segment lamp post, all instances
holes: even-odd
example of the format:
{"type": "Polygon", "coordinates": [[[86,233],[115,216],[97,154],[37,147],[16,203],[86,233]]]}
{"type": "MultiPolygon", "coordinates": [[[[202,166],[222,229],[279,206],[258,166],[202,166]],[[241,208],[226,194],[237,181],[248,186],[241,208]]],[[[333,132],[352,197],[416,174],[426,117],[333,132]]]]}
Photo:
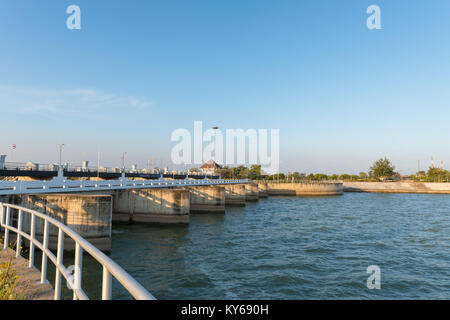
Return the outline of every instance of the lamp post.
{"type": "Polygon", "coordinates": [[[100,166],[100,152],[98,151],[97,167],[97,178],[99,178],[100,166]]]}
{"type": "Polygon", "coordinates": [[[122,161],[122,167],[124,173],[125,171],[125,155],[128,153],[124,152],[123,151],[121,159],[122,161]]]}
{"type": "Polygon", "coordinates": [[[65,147],[65,144],[58,144],[59,148],[59,170],[62,171],[62,151],[64,145],[65,147]]]}

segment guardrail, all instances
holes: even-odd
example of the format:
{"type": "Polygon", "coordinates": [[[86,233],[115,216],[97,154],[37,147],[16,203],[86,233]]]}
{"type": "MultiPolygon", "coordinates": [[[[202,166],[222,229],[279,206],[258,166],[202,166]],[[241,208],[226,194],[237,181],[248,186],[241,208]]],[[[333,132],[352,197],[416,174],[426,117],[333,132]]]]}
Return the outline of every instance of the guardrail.
{"type": "Polygon", "coordinates": [[[305,183],[314,184],[328,184],[343,183],[343,181],[341,180],[319,180],[321,181],[313,180],[289,180],[283,179],[285,180],[255,180],[250,182],[261,183],[272,183],[276,184],[280,183],[301,184],[305,183]]]}
{"type": "Polygon", "coordinates": [[[73,192],[102,191],[114,190],[133,189],[164,188],[173,187],[201,186],[235,184],[248,183],[248,179],[233,180],[217,179],[185,180],[131,180],[124,178],[117,180],[94,180],[92,181],[68,180],[62,177],[47,181],[0,181],[0,195],[29,194],[69,193],[73,192]]]}
{"type": "Polygon", "coordinates": [[[47,263],[49,258],[56,268],[54,300],[61,300],[61,292],[62,276],[65,278],[73,292],[73,300],[90,300],[81,287],[82,272],[83,252],[87,252],[102,265],[103,269],[102,282],[102,300],[112,300],[112,276],[135,298],[139,300],[156,300],[153,296],[123,269],[117,264],[86,240],[67,226],[58,221],[53,218],[33,210],[18,206],[4,203],[0,203],[1,219],[1,226],[5,229],[4,242],[4,248],[7,248],[9,240],[9,233],[14,231],[17,235],[17,239],[16,258],[20,255],[22,237],[30,241],[29,256],[29,268],[34,267],[35,247],[39,248],[42,252],[41,283],[47,283],[47,263]],[[63,265],[64,245],[64,239],[65,235],[69,236],[75,243],[75,271],[73,278],[67,268],[63,265]],[[49,233],[49,226],[52,225],[58,228],[58,237],[57,252],[56,256],[48,249],[49,233]],[[42,219],[44,223],[43,244],[36,239],[36,218],[42,219]],[[23,216],[25,212],[31,215],[30,235],[23,231],[23,216]],[[11,221],[12,209],[18,210],[17,228],[13,227],[11,221]]]}
{"type": "Polygon", "coordinates": [[[51,164],[36,163],[30,162],[26,163],[18,162],[2,162],[0,165],[0,170],[25,171],[51,171],[57,172],[61,169],[65,172],[88,172],[111,173],[120,173],[125,172],[125,173],[148,174],[162,174],[183,175],[188,174],[191,176],[204,176],[206,173],[196,172],[173,170],[169,170],[160,168],[155,168],[151,169],[147,168],[139,169],[126,168],[97,166],[89,167],[80,165],[64,164],[60,165],[55,163],[51,164]]]}

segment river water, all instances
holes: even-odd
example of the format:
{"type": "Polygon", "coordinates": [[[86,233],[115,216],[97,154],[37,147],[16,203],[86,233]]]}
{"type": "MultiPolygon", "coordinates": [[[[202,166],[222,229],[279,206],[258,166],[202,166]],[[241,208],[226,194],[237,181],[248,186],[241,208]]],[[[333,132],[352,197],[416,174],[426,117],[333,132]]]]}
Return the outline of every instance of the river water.
{"type": "MultiPolygon", "coordinates": [[[[191,214],[189,226],[113,225],[111,258],[125,269],[158,299],[450,299],[450,195],[390,194],[346,193],[342,196],[324,197],[271,197],[255,203],[247,203],[246,207],[227,208],[225,214],[191,214]],[[369,276],[366,272],[369,265],[378,265],[381,271],[381,290],[368,290],[366,283],[369,276]]],[[[101,278],[101,270],[87,260],[83,283],[94,296],[100,294],[100,287],[92,285],[101,278]]],[[[130,299],[118,283],[114,282],[113,299],[130,299]]]]}

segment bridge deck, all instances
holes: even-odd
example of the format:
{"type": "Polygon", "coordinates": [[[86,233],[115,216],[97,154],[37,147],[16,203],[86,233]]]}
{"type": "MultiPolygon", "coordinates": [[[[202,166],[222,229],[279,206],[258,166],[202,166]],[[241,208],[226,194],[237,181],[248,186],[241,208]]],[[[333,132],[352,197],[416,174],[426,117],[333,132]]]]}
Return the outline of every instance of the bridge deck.
{"type": "Polygon", "coordinates": [[[94,180],[90,181],[72,180],[68,180],[64,177],[58,177],[51,180],[45,181],[40,180],[36,181],[0,181],[0,195],[36,194],[63,193],[102,191],[134,189],[165,188],[170,188],[196,186],[206,186],[223,185],[248,183],[248,179],[231,180],[219,179],[205,179],[191,180],[187,179],[181,180],[168,180],[164,179],[152,180],[130,180],[124,177],[117,180],[94,180]]]}
{"type": "MultiPolygon", "coordinates": [[[[10,168],[8,169],[0,169],[0,177],[29,177],[39,179],[58,177],[58,171],[50,170],[38,170],[14,169],[10,168]]],[[[92,171],[68,171],[64,171],[64,176],[72,178],[91,177],[98,177],[104,179],[119,179],[123,173],[118,172],[92,171]]],[[[150,173],[130,172],[126,172],[124,177],[131,178],[160,179],[160,174],[150,173]]],[[[185,179],[187,174],[171,174],[167,173],[161,175],[165,178],[180,179],[185,179]]],[[[218,179],[220,176],[200,175],[188,175],[188,179],[203,179],[207,178],[214,179],[218,179]]]]}

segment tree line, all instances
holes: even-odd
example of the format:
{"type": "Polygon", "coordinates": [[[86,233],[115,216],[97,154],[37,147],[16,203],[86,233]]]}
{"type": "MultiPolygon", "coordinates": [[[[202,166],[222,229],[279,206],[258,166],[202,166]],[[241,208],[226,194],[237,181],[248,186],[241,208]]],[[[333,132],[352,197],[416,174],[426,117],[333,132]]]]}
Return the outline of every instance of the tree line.
{"type": "MultiPolygon", "coordinates": [[[[230,167],[226,166],[216,172],[226,179],[243,179],[247,178],[251,180],[286,181],[345,181],[396,181],[402,179],[401,175],[395,171],[395,167],[390,160],[386,158],[381,158],[374,162],[367,172],[361,172],[358,174],[335,174],[313,173],[292,172],[269,175],[265,174],[260,165],[251,165],[249,168],[244,166],[230,167]]],[[[439,168],[430,167],[427,172],[422,171],[405,178],[416,181],[433,182],[450,182],[450,171],[439,168]]]]}

